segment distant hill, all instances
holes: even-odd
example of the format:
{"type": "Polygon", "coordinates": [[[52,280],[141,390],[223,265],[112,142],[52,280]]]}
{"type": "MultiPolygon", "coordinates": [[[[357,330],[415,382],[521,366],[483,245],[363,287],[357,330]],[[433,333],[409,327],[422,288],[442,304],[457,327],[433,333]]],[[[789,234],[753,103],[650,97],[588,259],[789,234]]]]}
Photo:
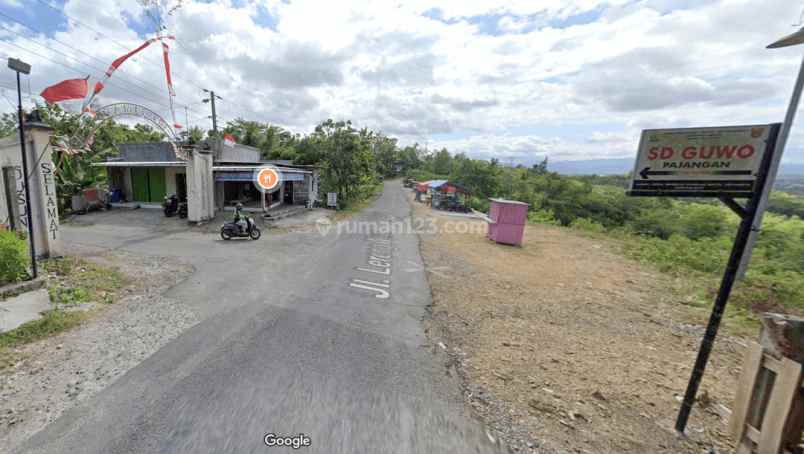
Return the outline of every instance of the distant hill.
{"type": "Polygon", "coordinates": [[[633,169],[634,163],[634,158],[621,158],[619,159],[603,159],[570,161],[558,161],[556,162],[548,161],[548,170],[566,175],[617,175],[629,172],[633,169]]]}
{"type": "MultiPolygon", "coordinates": [[[[588,160],[548,162],[548,170],[566,175],[618,175],[630,172],[633,168],[634,162],[634,158],[621,158],[617,159],[602,159],[588,160]]],[[[783,162],[779,175],[804,175],[804,163],[797,163],[783,162]]]]}

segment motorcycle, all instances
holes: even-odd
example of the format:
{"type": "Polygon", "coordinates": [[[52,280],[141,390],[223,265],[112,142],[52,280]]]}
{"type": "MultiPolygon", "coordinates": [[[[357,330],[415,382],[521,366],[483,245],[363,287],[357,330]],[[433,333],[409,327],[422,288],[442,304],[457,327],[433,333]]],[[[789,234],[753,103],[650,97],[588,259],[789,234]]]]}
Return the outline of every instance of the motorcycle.
{"type": "Polygon", "coordinates": [[[233,221],[225,222],[220,229],[220,235],[223,240],[229,240],[235,237],[246,237],[255,240],[259,239],[261,235],[261,231],[255,224],[252,218],[245,216],[246,224],[245,230],[239,224],[233,221]]]}
{"type": "Polygon", "coordinates": [[[164,213],[166,217],[171,217],[177,214],[180,218],[184,219],[187,218],[188,212],[188,208],[186,200],[181,200],[175,195],[165,196],[162,204],[164,213]]]}
{"type": "Polygon", "coordinates": [[[171,217],[177,214],[179,210],[179,198],[175,195],[171,195],[169,196],[165,196],[163,203],[162,203],[164,215],[167,217],[171,217]]]}

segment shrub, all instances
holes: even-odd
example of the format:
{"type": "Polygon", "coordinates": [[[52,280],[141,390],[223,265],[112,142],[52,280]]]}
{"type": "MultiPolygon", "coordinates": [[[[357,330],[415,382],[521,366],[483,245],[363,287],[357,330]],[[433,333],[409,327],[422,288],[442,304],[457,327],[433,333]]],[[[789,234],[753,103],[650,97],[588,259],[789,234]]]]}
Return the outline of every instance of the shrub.
{"type": "Polygon", "coordinates": [[[27,276],[27,269],[29,262],[26,243],[23,239],[19,238],[15,232],[2,229],[0,229],[0,285],[4,285],[10,283],[18,281],[27,276]]]}
{"type": "Polygon", "coordinates": [[[684,204],[681,213],[681,232],[692,240],[710,237],[717,237],[725,232],[727,214],[725,209],[721,206],[696,203],[684,204]]]}
{"type": "Polygon", "coordinates": [[[551,225],[562,225],[556,218],[552,210],[548,209],[539,209],[528,213],[528,221],[534,223],[546,224],[551,225]]]}
{"type": "Polygon", "coordinates": [[[484,213],[488,213],[490,205],[489,199],[476,197],[471,197],[468,204],[471,208],[484,213]]]}
{"type": "Polygon", "coordinates": [[[584,218],[576,218],[570,225],[571,228],[577,229],[590,232],[601,233],[606,231],[606,228],[602,225],[594,221],[584,218]]]}

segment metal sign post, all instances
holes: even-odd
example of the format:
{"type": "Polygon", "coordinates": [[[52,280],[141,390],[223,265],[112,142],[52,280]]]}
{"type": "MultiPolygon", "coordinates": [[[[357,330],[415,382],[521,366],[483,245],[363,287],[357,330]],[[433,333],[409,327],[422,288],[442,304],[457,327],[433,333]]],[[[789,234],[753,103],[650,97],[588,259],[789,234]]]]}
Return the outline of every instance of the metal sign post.
{"type": "Polygon", "coordinates": [[[20,73],[29,74],[32,66],[17,59],[8,58],[8,67],[16,72],[16,77],[18,96],[18,124],[20,140],[20,144],[22,156],[23,186],[24,186],[26,207],[27,223],[29,242],[29,248],[32,270],[32,277],[35,279],[38,275],[35,244],[33,226],[33,218],[31,209],[30,194],[30,190],[29,186],[31,174],[28,173],[27,156],[24,131],[22,101],[21,94],[20,73]]]}
{"type": "MultiPolygon", "coordinates": [[[[782,156],[797,112],[804,87],[804,57],[799,68],[799,72],[795,83],[782,128],[776,147],[774,158],[769,171],[769,183],[763,193],[759,203],[758,212],[750,238],[747,250],[741,262],[737,278],[743,278],[752,255],[753,247],[757,240],[763,216],[769,202],[770,195],[780,166],[782,156]]],[[[804,42],[804,28],[798,32],[782,39],[768,46],[770,48],[786,47],[804,42]]]]}
{"type": "Polygon", "coordinates": [[[769,176],[781,124],[718,128],[695,128],[643,131],[629,196],[717,197],[740,217],[741,221],[731,253],[697,357],[676,423],[676,431],[684,432],[702,378],[731,292],[759,210],[759,204],[766,185],[770,183],[769,176]],[[749,198],[746,206],[739,204],[734,198],[749,198]]]}

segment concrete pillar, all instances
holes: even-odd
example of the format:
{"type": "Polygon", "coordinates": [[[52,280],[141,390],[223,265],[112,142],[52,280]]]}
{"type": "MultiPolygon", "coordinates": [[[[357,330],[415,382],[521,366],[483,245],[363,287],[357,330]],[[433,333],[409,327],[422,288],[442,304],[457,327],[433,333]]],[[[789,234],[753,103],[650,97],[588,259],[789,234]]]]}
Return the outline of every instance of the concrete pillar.
{"type": "Polygon", "coordinates": [[[215,182],[215,203],[218,211],[224,211],[225,203],[225,193],[224,182],[215,182]]]}
{"type": "MultiPolygon", "coordinates": [[[[30,176],[28,180],[30,191],[34,243],[38,257],[60,256],[62,252],[55,175],[55,166],[52,160],[52,150],[49,143],[53,130],[43,123],[36,121],[24,122],[28,171],[30,176]]],[[[0,141],[0,167],[13,169],[12,173],[16,187],[12,199],[17,205],[16,209],[4,206],[0,217],[6,218],[11,210],[19,215],[17,230],[27,233],[28,218],[24,186],[26,179],[22,168],[21,149],[18,136],[0,141]]],[[[6,201],[5,180],[0,187],[0,198],[6,201]]]]}
{"type": "Polygon", "coordinates": [[[195,148],[190,155],[186,166],[187,176],[188,204],[188,221],[193,222],[200,222],[207,221],[214,218],[215,212],[214,198],[213,162],[213,155],[211,151],[195,148]]]}

